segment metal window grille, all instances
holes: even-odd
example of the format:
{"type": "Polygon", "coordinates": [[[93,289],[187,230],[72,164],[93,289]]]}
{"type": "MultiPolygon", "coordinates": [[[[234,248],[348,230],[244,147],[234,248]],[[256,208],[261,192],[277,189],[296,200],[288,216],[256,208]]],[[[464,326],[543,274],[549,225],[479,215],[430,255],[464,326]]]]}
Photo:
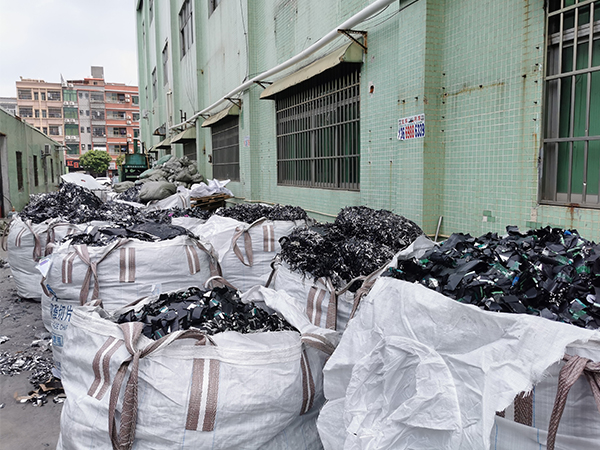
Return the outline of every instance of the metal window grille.
{"type": "Polygon", "coordinates": [[[163,49],[162,54],[163,75],[163,84],[167,86],[168,80],[168,43],[166,43],[163,49]]]}
{"type": "Polygon", "coordinates": [[[542,160],[543,164],[540,198],[542,203],[565,205],[577,204],[584,207],[600,208],[600,2],[563,0],[551,0],[548,5],[546,46],[547,52],[547,69],[545,85],[545,116],[542,160]]]}
{"type": "Polygon", "coordinates": [[[34,108],[30,107],[19,106],[19,115],[22,117],[33,117],[33,109],[34,108]]]}
{"type": "Polygon", "coordinates": [[[49,90],[47,93],[48,102],[49,101],[61,101],[62,98],[61,91],[53,91],[49,90]]]}
{"type": "Polygon", "coordinates": [[[152,72],[152,85],[153,101],[156,101],[157,97],[157,75],[156,68],[154,68],[154,70],[152,72]]]}
{"type": "Polygon", "coordinates": [[[239,116],[229,116],[212,126],[213,168],[213,177],[217,179],[229,179],[233,181],[240,181],[239,158],[239,116]]]}
{"type": "Polygon", "coordinates": [[[183,58],[193,42],[193,30],[192,26],[193,22],[192,17],[192,5],[190,0],[185,0],[179,13],[180,44],[181,58],[183,58]]]}
{"type": "Polygon", "coordinates": [[[284,185],[331,189],[360,190],[359,174],[360,170],[360,65],[352,64],[341,64],[322,74],[285,91],[277,96],[276,103],[277,127],[277,169],[278,185],[284,185]]]}
{"type": "Polygon", "coordinates": [[[31,100],[32,98],[32,91],[29,89],[18,89],[18,99],[25,100],[31,100]]]}

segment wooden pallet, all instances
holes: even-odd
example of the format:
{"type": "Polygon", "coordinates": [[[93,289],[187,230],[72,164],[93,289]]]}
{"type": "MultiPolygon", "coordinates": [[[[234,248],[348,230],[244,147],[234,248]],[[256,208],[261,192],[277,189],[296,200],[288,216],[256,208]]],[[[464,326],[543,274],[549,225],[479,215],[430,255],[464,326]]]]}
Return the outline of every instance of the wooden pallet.
{"type": "Polygon", "coordinates": [[[191,203],[192,207],[198,207],[204,210],[214,210],[220,207],[225,206],[225,200],[232,197],[230,195],[224,194],[217,194],[212,196],[200,197],[191,197],[191,203]]]}

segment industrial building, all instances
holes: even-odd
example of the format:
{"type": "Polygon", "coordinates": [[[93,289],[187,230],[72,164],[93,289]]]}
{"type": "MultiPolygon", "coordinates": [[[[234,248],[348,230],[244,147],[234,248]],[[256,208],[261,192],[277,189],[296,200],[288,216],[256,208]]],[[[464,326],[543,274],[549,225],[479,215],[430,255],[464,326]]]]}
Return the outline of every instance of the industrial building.
{"type": "Polygon", "coordinates": [[[600,239],[600,3],[587,0],[508,0],[501,2],[486,0],[336,0],[324,3],[316,0],[180,0],[172,2],[136,1],[142,142],[159,156],[171,152],[196,158],[200,172],[208,178],[232,179],[228,186],[240,200],[300,205],[321,220],[331,218],[345,205],[361,205],[390,210],[414,220],[429,234],[504,232],[508,224],[524,230],[549,225],[576,229],[589,239],[600,239]]]}

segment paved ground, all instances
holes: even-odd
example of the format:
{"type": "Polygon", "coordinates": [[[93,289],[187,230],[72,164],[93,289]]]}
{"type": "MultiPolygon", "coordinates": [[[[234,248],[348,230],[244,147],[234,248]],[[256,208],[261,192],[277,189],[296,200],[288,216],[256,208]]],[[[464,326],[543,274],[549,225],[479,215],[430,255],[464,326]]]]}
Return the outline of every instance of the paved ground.
{"type": "MultiPolygon", "coordinates": [[[[0,375],[0,450],[18,450],[55,449],[58,439],[62,404],[56,404],[51,400],[41,407],[35,406],[31,403],[20,404],[14,399],[15,391],[20,395],[26,395],[33,387],[28,380],[31,372],[27,371],[17,375],[10,376],[0,375]]],[[[15,284],[9,267],[1,267],[0,272],[0,336],[6,336],[10,338],[7,342],[0,344],[0,354],[7,352],[13,354],[42,356],[51,360],[52,356],[51,350],[44,350],[39,347],[31,347],[32,342],[47,335],[41,319],[41,306],[39,302],[21,299],[17,296],[15,284]]],[[[6,252],[0,249],[0,261],[6,261],[6,252]]]]}

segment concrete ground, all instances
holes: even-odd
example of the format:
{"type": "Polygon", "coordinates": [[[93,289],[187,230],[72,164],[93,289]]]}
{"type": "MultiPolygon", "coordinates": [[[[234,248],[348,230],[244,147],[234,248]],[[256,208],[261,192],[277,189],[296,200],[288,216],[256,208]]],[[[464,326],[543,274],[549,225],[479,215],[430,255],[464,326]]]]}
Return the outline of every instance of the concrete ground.
{"type": "MultiPolygon", "coordinates": [[[[63,405],[54,403],[51,397],[43,407],[35,406],[31,403],[20,404],[14,399],[15,394],[26,395],[34,388],[27,378],[32,374],[28,371],[12,376],[0,375],[0,450],[56,449],[60,428],[60,416],[63,405]]],[[[7,353],[23,355],[39,355],[52,360],[52,352],[39,347],[31,347],[31,343],[46,333],[41,317],[41,303],[29,300],[19,299],[9,266],[0,268],[0,336],[6,336],[10,339],[0,345],[0,354],[7,353]]],[[[0,260],[7,261],[6,252],[0,249],[0,260]]]]}

